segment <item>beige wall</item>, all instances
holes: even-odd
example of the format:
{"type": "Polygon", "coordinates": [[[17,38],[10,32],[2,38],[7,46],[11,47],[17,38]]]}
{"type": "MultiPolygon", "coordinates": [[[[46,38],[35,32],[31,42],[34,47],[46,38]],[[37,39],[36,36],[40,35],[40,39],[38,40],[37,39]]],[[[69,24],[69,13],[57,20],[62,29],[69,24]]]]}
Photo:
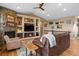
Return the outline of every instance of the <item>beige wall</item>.
{"type": "Polygon", "coordinates": [[[75,38],[76,37],[78,33],[78,27],[74,25],[77,25],[77,18],[79,17],[75,16],[70,16],[68,17],[63,17],[63,18],[50,21],[48,21],[47,25],[48,23],[47,27],[44,27],[44,30],[49,30],[62,31],[70,31],[71,32],[70,35],[72,38],[74,34],[75,38]],[[53,24],[49,24],[49,22],[53,22],[53,24]],[[57,28],[57,26],[61,26],[61,28],[57,28]],[[59,24],[58,25],[54,23],[58,22],[59,24]],[[61,23],[62,22],[64,23],[61,23]],[[52,28],[53,27],[55,28],[52,28]]]}

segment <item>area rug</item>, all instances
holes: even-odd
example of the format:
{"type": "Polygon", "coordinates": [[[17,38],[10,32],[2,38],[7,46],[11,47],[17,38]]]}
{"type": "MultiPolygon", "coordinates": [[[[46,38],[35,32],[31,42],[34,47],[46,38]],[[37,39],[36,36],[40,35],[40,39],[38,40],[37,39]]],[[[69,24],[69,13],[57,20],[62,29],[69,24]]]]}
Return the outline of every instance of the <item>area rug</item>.
{"type": "Polygon", "coordinates": [[[22,44],[20,48],[16,50],[17,56],[27,56],[27,50],[22,44]]]}
{"type": "Polygon", "coordinates": [[[16,50],[17,56],[32,56],[30,53],[30,51],[26,49],[27,48],[23,45],[22,44],[20,48],[16,50]]]}

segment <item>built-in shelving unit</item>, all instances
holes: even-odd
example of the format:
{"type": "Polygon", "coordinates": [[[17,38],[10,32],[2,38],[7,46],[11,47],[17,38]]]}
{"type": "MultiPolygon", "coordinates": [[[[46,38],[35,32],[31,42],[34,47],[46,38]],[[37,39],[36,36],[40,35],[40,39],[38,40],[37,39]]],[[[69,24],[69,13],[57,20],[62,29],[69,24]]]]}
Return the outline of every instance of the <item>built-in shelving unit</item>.
{"type": "Polygon", "coordinates": [[[40,37],[40,27],[41,23],[40,18],[30,16],[22,15],[17,15],[17,19],[16,24],[17,24],[16,29],[16,36],[21,38],[25,38],[36,37],[40,37]]]}

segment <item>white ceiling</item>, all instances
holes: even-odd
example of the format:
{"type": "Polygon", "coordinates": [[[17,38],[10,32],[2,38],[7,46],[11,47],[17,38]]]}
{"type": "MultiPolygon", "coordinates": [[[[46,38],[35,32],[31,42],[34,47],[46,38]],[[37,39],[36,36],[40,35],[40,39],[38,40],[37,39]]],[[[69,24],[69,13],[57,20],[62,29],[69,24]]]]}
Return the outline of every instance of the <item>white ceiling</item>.
{"type": "Polygon", "coordinates": [[[63,4],[55,3],[45,3],[43,7],[45,9],[44,13],[42,10],[38,9],[34,9],[34,7],[37,7],[39,3],[0,3],[0,6],[2,6],[16,11],[22,13],[33,13],[33,14],[41,17],[47,20],[57,19],[62,17],[71,16],[78,16],[79,14],[79,3],[61,3],[63,4]]]}

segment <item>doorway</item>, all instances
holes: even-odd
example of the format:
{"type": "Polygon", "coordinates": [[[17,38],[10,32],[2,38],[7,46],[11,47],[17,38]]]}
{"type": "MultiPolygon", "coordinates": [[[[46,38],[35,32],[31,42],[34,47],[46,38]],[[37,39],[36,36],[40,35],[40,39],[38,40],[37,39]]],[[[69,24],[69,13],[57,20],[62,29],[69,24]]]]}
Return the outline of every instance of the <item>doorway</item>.
{"type": "Polygon", "coordinates": [[[77,37],[79,37],[79,19],[78,17],[77,22],[78,32],[77,37]]]}

